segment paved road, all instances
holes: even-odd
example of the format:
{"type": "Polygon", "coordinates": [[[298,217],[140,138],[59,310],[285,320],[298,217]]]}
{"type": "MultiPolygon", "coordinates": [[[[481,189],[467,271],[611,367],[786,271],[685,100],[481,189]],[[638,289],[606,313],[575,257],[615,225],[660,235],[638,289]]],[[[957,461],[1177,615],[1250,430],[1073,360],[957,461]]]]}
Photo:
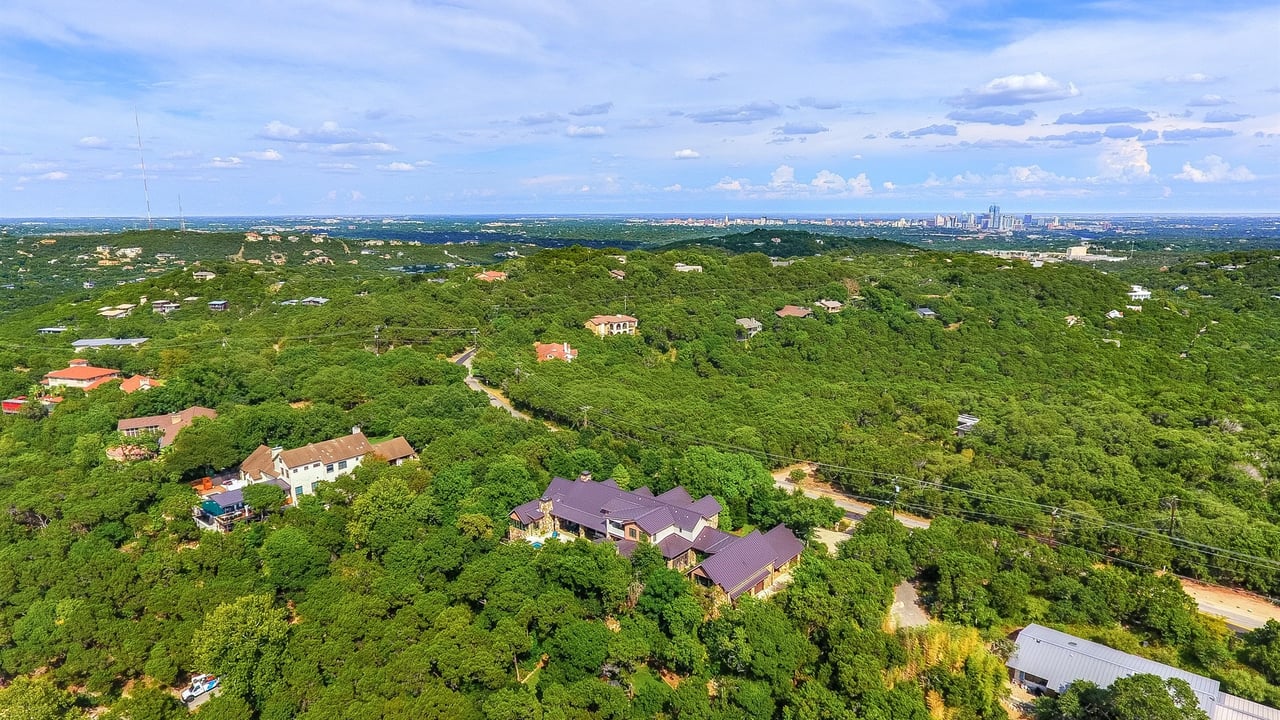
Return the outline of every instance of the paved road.
{"type": "MultiPolygon", "coordinates": [[[[852,499],[835,492],[823,489],[810,487],[801,487],[802,492],[807,496],[813,498],[829,498],[839,507],[845,510],[845,516],[854,521],[860,520],[876,506],[868,503],[852,499]]],[[[789,492],[794,491],[798,487],[788,479],[790,472],[800,466],[790,466],[773,472],[774,481],[776,486],[789,492]]],[[[905,514],[898,512],[895,516],[904,526],[915,529],[921,529],[928,528],[931,522],[927,519],[905,514]]]]}
{"type": "MultiPolygon", "coordinates": [[[[465,367],[468,373],[464,381],[467,386],[474,391],[487,394],[490,405],[504,410],[516,418],[527,421],[534,420],[531,416],[516,409],[512,405],[499,391],[484,385],[477,380],[472,373],[472,362],[478,348],[471,348],[451,359],[454,363],[465,367]]],[[[555,431],[559,429],[547,422],[548,429],[555,431]]]]}
{"type": "Polygon", "coordinates": [[[891,607],[891,614],[896,628],[925,626],[931,621],[921,604],[916,589],[910,582],[904,581],[894,588],[894,601],[891,607]]]}
{"type": "MultiPolygon", "coordinates": [[[[1201,613],[1224,620],[1232,628],[1246,631],[1263,626],[1269,618],[1280,621],[1280,608],[1265,597],[1244,591],[1228,590],[1183,579],[1182,584],[1185,592],[1195,599],[1201,613]]],[[[826,497],[846,511],[845,517],[857,522],[876,506],[846,497],[832,490],[803,487],[803,491],[806,496],[817,498],[826,497]]],[[[808,463],[801,463],[777,470],[772,473],[776,486],[790,492],[797,488],[788,478],[793,469],[812,470],[813,466],[808,463]]],[[[930,520],[897,512],[896,518],[906,527],[920,529],[929,527],[930,520]]]]}

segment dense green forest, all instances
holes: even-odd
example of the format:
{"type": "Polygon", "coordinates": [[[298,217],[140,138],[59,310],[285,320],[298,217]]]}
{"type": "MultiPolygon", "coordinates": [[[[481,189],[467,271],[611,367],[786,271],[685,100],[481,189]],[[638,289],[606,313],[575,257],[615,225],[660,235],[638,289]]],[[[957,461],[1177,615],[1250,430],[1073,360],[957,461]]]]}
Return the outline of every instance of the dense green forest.
{"type": "Polygon", "coordinates": [[[127,395],[112,386],[66,396],[47,416],[34,407],[0,419],[0,679],[0,717],[70,718],[99,707],[120,720],[186,716],[171,690],[199,671],[219,674],[224,690],[197,711],[210,718],[1005,718],[1007,632],[1035,620],[1220,679],[1229,692],[1280,704],[1280,625],[1239,636],[1200,615],[1167,569],[1274,594],[1280,591],[1280,499],[1275,492],[1279,302],[1270,298],[1280,265],[1269,253],[1187,257],[1163,272],[1125,279],[1086,267],[1027,264],[877,245],[872,253],[845,249],[775,268],[765,255],[694,246],[652,253],[562,249],[505,261],[506,282],[478,283],[466,267],[425,277],[334,266],[204,261],[217,278],[197,283],[188,267],[22,305],[0,319],[0,394],[31,394],[42,374],[66,366],[75,337],[149,337],[141,347],[90,351],[92,363],[163,379],[164,386],[127,395]],[[509,509],[539,495],[551,477],[589,471],[629,487],[686,488],[719,497],[736,532],[783,522],[803,534],[839,519],[832,505],[776,490],[767,470],[798,459],[819,461],[823,477],[855,494],[938,518],[928,530],[909,531],[878,509],[856,526],[834,555],[814,541],[785,590],[722,608],[646,548],[627,560],[605,545],[503,543],[509,509]],[[191,480],[235,465],[261,443],[291,447],[344,434],[355,424],[371,438],[404,435],[422,458],[399,468],[374,461],[289,508],[263,501],[264,518],[224,536],[195,529],[191,480]],[[123,465],[106,460],[118,420],[194,406],[215,408],[154,460],[123,465]],[[913,578],[937,624],[913,630],[886,630],[893,586],[913,578]],[[462,384],[466,370],[447,359],[477,342],[476,374],[547,424],[516,419],[462,384]],[[582,325],[590,315],[625,312],[639,318],[639,335],[595,338],[582,325]],[[181,301],[178,311],[108,320],[97,309],[148,298],[181,301]],[[821,299],[847,303],[842,313],[778,319],[774,309],[821,299]],[[572,342],[575,362],[535,362],[533,342],[572,342]],[[1153,288],[1141,312],[1125,309],[1129,281],[1153,288]],[[971,434],[954,434],[959,412],[981,417],[971,434]],[[761,333],[740,338],[737,317],[761,320],[761,333]],[[279,303],[311,295],[330,298],[321,308],[279,303]],[[675,273],[674,262],[702,265],[703,273],[675,273]],[[207,299],[227,299],[229,311],[209,312],[207,299]],[[36,335],[48,325],[68,325],[64,335],[36,335]]]}

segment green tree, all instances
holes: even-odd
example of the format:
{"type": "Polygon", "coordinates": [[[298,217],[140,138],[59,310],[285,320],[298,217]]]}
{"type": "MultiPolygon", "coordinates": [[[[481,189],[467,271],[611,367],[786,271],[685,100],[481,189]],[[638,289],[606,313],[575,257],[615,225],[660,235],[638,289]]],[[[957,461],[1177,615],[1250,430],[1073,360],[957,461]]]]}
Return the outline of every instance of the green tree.
{"type": "Polygon", "coordinates": [[[282,591],[290,592],[304,589],[314,581],[325,575],[329,558],[328,552],[316,546],[302,529],[286,527],[273,531],[264,542],[260,552],[263,563],[263,570],[269,581],[282,591]]]}
{"type": "Polygon", "coordinates": [[[264,699],[270,695],[281,675],[289,626],[285,611],[274,606],[272,597],[268,595],[251,595],[220,605],[207,615],[201,628],[197,631],[193,645],[193,658],[199,671],[219,675],[225,692],[251,699],[264,699]]]}
{"type": "Polygon", "coordinates": [[[55,687],[48,679],[43,678],[33,679],[20,675],[7,687],[0,689],[0,720],[69,720],[82,716],[74,707],[74,699],[70,694],[55,687]]]}

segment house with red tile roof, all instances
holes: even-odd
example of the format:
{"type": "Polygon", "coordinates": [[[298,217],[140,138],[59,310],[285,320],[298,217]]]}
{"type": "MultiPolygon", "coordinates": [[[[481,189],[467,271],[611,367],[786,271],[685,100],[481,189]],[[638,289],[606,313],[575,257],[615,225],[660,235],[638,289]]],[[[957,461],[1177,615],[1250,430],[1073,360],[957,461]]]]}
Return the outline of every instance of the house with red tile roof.
{"type": "Polygon", "coordinates": [[[565,343],[534,343],[535,347],[535,353],[538,362],[543,362],[551,360],[561,360],[565,362],[571,362],[578,356],[578,351],[572,348],[566,341],[565,343]]]}
{"type": "Polygon", "coordinates": [[[622,334],[635,335],[638,327],[638,319],[627,315],[599,315],[591,318],[584,323],[585,327],[600,337],[622,334]]]}
{"type": "Polygon", "coordinates": [[[121,391],[127,394],[135,392],[148,390],[163,385],[163,381],[143,375],[134,375],[122,381],[120,387],[121,391]]]}
{"type": "Polygon", "coordinates": [[[493,270],[480,272],[473,276],[477,280],[490,283],[498,281],[502,281],[506,280],[508,276],[507,273],[500,271],[494,271],[493,270]]]}
{"type": "Polygon", "coordinates": [[[119,370],[91,366],[88,360],[76,358],[70,361],[68,368],[53,371],[46,374],[42,380],[42,384],[51,389],[63,387],[77,388],[87,390],[107,381],[119,378],[121,374],[119,370]]]}
{"type": "Polygon", "coordinates": [[[801,318],[805,318],[812,315],[812,310],[806,307],[791,305],[785,305],[780,309],[775,311],[775,315],[781,318],[792,317],[801,318]]]}
{"type": "Polygon", "coordinates": [[[709,495],[695,501],[681,485],[656,496],[646,486],[632,491],[621,489],[613,479],[595,483],[587,473],[575,481],[555,477],[541,497],[512,509],[508,539],[529,541],[537,546],[552,539],[570,541],[578,538],[613,543],[620,553],[629,556],[640,543],[654,544],[662,553],[669,568],[689,573],[693,580],[709,587],[719,602],[732,602],[744,594],[763,594],[798,562],[804,543],[782,524],[763,534],[756,530],[743,538],[717,529],[721,504],[709,495]]]}

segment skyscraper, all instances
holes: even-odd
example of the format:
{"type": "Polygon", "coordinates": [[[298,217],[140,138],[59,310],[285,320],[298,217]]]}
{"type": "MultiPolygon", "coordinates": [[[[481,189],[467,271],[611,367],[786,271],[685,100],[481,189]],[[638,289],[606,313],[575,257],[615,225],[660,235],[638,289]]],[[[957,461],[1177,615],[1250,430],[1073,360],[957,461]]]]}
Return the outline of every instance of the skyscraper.
{"type": "Polygon", "coordinates": [[[988,228],[993,229],[1001,229],[1001,218],[1000,207],[997,205],[992,205],[989,207],[988,228]]]}

